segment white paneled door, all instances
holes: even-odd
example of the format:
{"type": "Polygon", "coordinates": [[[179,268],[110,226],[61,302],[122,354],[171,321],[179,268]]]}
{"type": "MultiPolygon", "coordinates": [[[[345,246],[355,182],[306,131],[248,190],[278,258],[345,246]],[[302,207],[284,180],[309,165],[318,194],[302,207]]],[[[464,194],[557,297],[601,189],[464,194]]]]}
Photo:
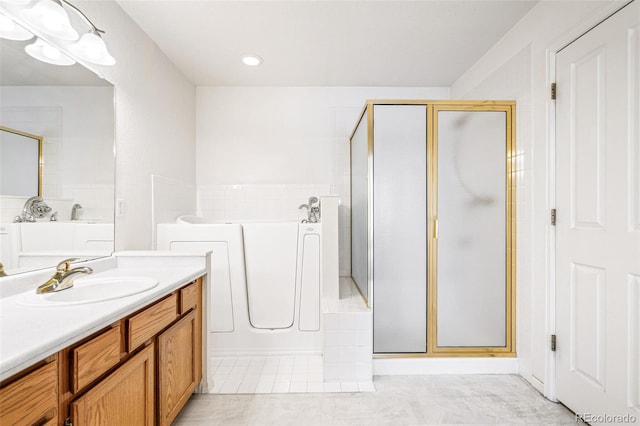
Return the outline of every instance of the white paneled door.
{"type": "Polygon", "coordinates": [[[639,128],[640,58],[640,0],[636,0],[557,53],[556,150],[557,201],[556,270],[557,391],[559,400],[592,424],[621,423],[634,417],[640,423],[640,268],[640,133],[639,128]]]}

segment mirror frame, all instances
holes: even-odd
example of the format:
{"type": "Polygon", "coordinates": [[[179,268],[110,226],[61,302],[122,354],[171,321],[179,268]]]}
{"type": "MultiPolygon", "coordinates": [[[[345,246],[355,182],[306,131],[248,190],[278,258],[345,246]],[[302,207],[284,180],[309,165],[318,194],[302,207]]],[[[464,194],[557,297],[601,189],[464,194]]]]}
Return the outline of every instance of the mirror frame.
{"type": "MultiPolygon", "coordinates": [[[[42,196],[43,184],[43,137],[7,127],[3,126],[0,126],[0,131],[4,131],[10,133],[16,134],[25,137],[37,140],[38,142],[38,183],[37,194],[28,195],[29,197],[35,195],[42,196]]],[[[6,195],[14,195],[12,194],[3,194],[6,195]]]]}

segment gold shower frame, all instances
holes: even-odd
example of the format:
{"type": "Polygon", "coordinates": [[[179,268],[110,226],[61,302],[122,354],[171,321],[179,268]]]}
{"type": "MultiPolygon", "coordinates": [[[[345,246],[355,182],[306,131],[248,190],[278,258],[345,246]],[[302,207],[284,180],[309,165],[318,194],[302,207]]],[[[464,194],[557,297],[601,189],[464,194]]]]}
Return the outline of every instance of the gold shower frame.
{"type": "Polygon", "coordinates": [[[0,131],[4,131],[10,133],[17,134],[17,135],[36,140],[38,145],[38,189],[35,195],[42,196],[43,186],[43,137],[4,126],[0,126],[0,131]]]}
{"type": "Polygon", "coordinates": [[[427,245],[427,345],[425,353],[396,353],[374,354],[374,358],[466,357],[515,357],[516,286],[516,185],[515,114],[516,101],[486,100],[394,100],[375,99],[367,101],[349,138],[351,140],[362,120],[366,115],[367,123],[368,203],[367,227],[368,231],[368,276],[367,280],[368,298],[360,293],[367,306],[373,306],[374,293],[372,272],[373,232],[372,226],[373,196],[372,168],[373,158],[373,106],[378,105],[425,105],[427,109],[427,208],[428,212],[427,229],[429,233],[427,245]],[[439,111],[500,111],[506,113],[506,242],[506,255],[505,346],[495,347],[442,347],[437,345],[437,216],[438,197],[437,151],[438,129],[437,115],[439,111]]]}

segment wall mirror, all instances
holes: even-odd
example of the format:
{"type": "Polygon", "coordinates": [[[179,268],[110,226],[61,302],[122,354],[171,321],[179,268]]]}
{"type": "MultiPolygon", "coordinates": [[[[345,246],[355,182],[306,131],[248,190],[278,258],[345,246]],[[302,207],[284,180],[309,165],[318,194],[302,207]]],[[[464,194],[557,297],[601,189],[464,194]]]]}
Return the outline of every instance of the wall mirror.
{"type": "Polygon", "coordinates": [[[114,86],[81,65],[57,66],[37,61],[26,54],[23,47],[31,41],[17,41],[0,39],[0,124],[2,131],[0,190],[0,261],[9,275],[52,266],[64,258],[73,257],[87,259],[110,255],[114,246],[114,192],[115,170],[114,139],[114,86]],[[29,198],[39,196],[50,209],[43,217],[32,218],[28,213],[29,198]],[[39,148],[24,142],[25,135],[41,138],[39,148]],[[23,161],[24,167],[17,165],[23,161]],[[24,220],[16,222],[16,217],[24,220]]]}

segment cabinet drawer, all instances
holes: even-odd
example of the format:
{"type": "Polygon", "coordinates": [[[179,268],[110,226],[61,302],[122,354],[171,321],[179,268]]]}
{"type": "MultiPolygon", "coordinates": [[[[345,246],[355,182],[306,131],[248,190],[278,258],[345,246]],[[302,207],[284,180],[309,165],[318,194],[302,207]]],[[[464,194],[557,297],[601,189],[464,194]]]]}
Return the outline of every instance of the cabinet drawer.
{"type": "Polygon", "coordinates": [[[128,351],[130,352],[141,345],[146,341],[153,337],[177,318],[177,293],[172,295],[137,314],[127,320],[128,328],[128,351]]]}
{"type": "Polygon", "coordinates": [[[57,388],[57,361],[45,365],[13,383],[0,390],[0,424],[5,425],[24,424],[28,425],[37,424],[50,424],[51,420],[56,418],[57,414],[58,395],[57,388]]]}
{"type": "Polygon", "coordinates": [[[198,287],[197,283],[193,283],[180,290],[180,314],[183,314],[187,312],[191,309],[197,306],[198,302],[198,287]]]}
{"type": "Polygon", "coordinates": [[[154,403],[155,393],[154,354],[155,346],[151,344],[133,356],[112,373],[70,404],[70,412],[73,426],[154,426],[154,403]]]}
{"type": "Polygon", "coordinates": [[[118,325],[103,333],[78,347],[72,349],[71,360],[72,358],[72,392],[77,392],[114,366],[120,361],[121,345],[121,332],[120,325],[118,325]]]}

